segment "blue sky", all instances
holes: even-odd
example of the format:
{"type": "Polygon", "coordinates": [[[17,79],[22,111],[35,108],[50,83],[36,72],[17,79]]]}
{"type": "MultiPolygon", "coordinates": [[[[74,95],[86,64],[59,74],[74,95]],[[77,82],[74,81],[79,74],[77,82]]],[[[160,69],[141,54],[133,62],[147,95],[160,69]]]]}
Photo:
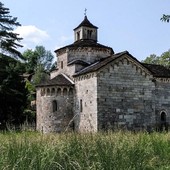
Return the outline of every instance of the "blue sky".
{"type": "Polygon", "coordinates": [[[73,29],[79,25],[84,18],[84,9],[87,8],[87,16],[90,21],[99,28],[98,31],[98,39],[99,43],[112,47],[115,53],[127,50],[140,61],[144,59],[151,54],[161,55],[164,52],[170,49],[170,24],[159,21],[163,13],[170,14],[170,0],[104,0],[39,0],[0,0],[4,5],[10,9],[10,14],[14,17],[18,17],[18,21],[23,25],[15,30],[15,31],[21,35],[24,39],[22,43],[24,47],[22,51],[28,48],[34,49],[35,45],[43,45],[48,50],[54,51],[57,48],[70,44],[74,42],[73,29]]]}

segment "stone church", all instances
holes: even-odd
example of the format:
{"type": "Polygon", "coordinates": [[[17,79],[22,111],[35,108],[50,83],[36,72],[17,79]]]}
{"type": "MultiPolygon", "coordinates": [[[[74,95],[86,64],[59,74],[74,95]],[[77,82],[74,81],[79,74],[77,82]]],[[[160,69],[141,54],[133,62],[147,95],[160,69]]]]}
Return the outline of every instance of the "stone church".
{"type": "Polygon", "coordinates": [[[170,70],[162,66],[158,65],[145,64],[140,62],[127,51],[116,53],[115,54],[112,48],[98,43],[98,28],[89,21],[85,14],[84,20],[74,29],[74,42],[71,44],[56,50],[57,64],[57,68],[51,72],[51,76],[50,80],[43,82],[37,86],[36,92],[37,122],[37,130],[44,133],[51,132],[77,131],[80,132],[96,132],[102,130],[113,130],[118,128],[137,131],[140,130],[151,130],[157,127],[167,128],[170,121],[170,70]]]}

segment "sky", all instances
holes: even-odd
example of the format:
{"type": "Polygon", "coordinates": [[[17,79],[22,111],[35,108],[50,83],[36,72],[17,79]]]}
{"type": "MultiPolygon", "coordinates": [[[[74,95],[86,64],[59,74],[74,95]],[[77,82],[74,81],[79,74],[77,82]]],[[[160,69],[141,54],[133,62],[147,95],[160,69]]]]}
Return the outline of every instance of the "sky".
{"type": "Polygon", "coordinates": [[[25,46],[19,50],[22,52],[27,49],[34,49],[36,45],[41,45],[54,54],[54,50],[73,43],[74,41],[74,34],[73,29],[77,27],[84,19],[85,7],[87,10],[86,15],[91,23],[99,28],[98,31],[98,41],[99,43],[113,48],[115,53],[121,52],[126,50],[140,61],[153,54],[160,55],[164,52],[170,50],[170,23],[159,21],[163,14],[170,14],[170,0],[91,0],[20,0],[1,0],[5,7],[10,8],[10,15],[18,18],[17,20],[23,26],[14,28],[14,31],[20,34],[23,39],[20,43],[25,46]]]}

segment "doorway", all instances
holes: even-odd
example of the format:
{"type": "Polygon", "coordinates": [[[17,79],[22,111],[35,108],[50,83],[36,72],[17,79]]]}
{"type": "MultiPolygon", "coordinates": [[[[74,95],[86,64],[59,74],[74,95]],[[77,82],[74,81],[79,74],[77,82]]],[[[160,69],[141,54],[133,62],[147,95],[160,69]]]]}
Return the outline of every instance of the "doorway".
{"type": "Polygon", "coordinates": [[[167,118],[166,112],[164,111],[163,110],[160,114],[160,131],[168,131],[167,118]]]}

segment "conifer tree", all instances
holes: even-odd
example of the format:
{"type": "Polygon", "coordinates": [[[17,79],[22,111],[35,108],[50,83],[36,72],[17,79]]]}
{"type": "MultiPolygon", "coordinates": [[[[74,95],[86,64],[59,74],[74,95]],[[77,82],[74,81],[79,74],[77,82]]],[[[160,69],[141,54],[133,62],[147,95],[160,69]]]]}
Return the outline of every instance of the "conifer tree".
{"type": "Polygon", "coordinates": [[[22,40],[23,39],[19,37],[19,35],[13,32],[15,26],[20,26],[20,24],[21,23],[17,22],[17,18],[15,17],[10,16],[9,12],[10,14],[9,8],[4,7],[4,3],[3,5],[0,1],[0,57],[7,56],[13,57],[16,58],[22,58],[22,57],[21,53],[17,50],[18,47],[22,47],[23,46],[19,44],[20,40],[22,40]]]}

